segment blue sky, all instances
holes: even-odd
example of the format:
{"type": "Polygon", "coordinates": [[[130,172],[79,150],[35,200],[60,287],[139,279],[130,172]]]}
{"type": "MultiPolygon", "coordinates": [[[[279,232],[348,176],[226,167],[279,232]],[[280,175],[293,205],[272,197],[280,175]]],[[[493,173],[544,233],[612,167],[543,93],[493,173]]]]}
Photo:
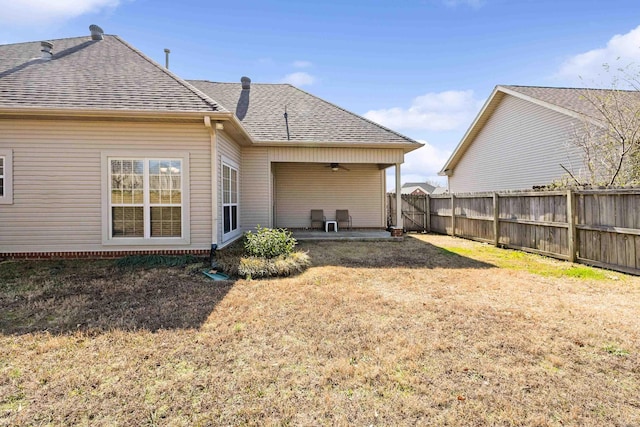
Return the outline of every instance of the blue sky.
{"type": "Polygon", "coordinates": [[[407,157],[403,170],[403,181],[438,180],[437,174],[496,84],[559,86],[606,86],[611,78],[602,72],[602,63],[633,64],[640,62],[640,4],[636,1],[491,0],[303,1],[255,1],[75,0],[0,0],[0,43],[54,39],[88,34],[88,25],[99,24],[107,34],[117,34],[155,60],[164,64],[164,48],[171,48],[170,70],[185,78],[218,81],[237,81],[245,74],[255,82],[290,82],[309,92],[427,144],[407,157]]]}

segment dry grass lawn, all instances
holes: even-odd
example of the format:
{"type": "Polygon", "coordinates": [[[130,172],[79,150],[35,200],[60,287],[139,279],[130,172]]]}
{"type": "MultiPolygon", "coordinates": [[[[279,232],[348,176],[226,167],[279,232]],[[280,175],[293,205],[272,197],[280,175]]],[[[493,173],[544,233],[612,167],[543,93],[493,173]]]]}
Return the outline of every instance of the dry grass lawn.
{"type": "Polygon", "coordinates": [[[565,263],[445,236],[421,235],[406,238],[403,242],[318,242],[299,245],[310,254],[314,266],[299,276],[284,279],[225,282],[213,282],[190,268],[119,269],[111,261],[57,262],[6,262],[0,265],[0,425],[151,425],[184,426],[227,425],[345,425],[640,426],[640,278],[565,263]]]}

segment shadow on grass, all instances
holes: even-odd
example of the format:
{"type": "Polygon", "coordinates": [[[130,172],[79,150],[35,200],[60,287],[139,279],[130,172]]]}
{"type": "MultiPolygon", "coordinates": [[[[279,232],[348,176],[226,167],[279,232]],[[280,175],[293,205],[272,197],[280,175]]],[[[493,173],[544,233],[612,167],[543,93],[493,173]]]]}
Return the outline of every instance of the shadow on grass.
{"type": "Polygon", "coordinates": [[[55,334],[67,334],[79,331],[94,334],[115,330],[133,331],[138,330],[157,331],[163,329],[188,329],[200,327],[233,286],[233,281],[213,281],[202,274],[200,269],[193,267],[158,267],[147,269],[139,267],[123,268],[116,267],[114,261],[23,261],[0,263],[0,334],[22,334],[38,332],[49,332],[55,334]]]}
{"type": "Polygon", "coordinates": [[[496,267],[495,265],[465,257],[445,249],[428,243],[409,235],[401,241],[328,241],[300,242],[298,246],[300,250],[308,251],[314,266],[338,266],[360,268],[419,268],[484,269],[496,267]]]}

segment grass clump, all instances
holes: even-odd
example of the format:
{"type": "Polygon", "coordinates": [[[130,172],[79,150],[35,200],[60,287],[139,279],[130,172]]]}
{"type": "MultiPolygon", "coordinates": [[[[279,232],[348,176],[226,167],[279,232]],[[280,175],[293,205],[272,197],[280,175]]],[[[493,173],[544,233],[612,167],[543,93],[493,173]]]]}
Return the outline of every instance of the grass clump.
{"type": "Polygon", "coordinates": [[[608,344],[603,347],[603,349],[605,352],[610,354],[616,356],[624,357],[629,356],[630,352],[614,344],[608,344]]]}
{"type": "Polygon", "coordinates": [[[278,276],[288,276],[300,273],[307,269],[311,264],[308,254],[303,252],[293,252],[293,253],[270,259],[250,256],[241,258],[238,268],[238,273],[247,278],[258,278],[278,276]]]}

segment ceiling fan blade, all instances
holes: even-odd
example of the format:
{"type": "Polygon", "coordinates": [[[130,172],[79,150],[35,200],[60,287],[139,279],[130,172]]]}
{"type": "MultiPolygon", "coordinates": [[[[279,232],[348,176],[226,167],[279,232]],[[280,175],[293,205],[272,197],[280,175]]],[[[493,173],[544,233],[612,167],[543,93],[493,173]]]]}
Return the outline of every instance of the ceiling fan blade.
{"type": "Polygon", "coordinates": [[[348,168],[338,163],[330,163],[330,164],[325,167],[327,167],[331,168],[334,172],[339,170],[340,169],[346,170],[347,171],[351,171],[348,168]]]}

